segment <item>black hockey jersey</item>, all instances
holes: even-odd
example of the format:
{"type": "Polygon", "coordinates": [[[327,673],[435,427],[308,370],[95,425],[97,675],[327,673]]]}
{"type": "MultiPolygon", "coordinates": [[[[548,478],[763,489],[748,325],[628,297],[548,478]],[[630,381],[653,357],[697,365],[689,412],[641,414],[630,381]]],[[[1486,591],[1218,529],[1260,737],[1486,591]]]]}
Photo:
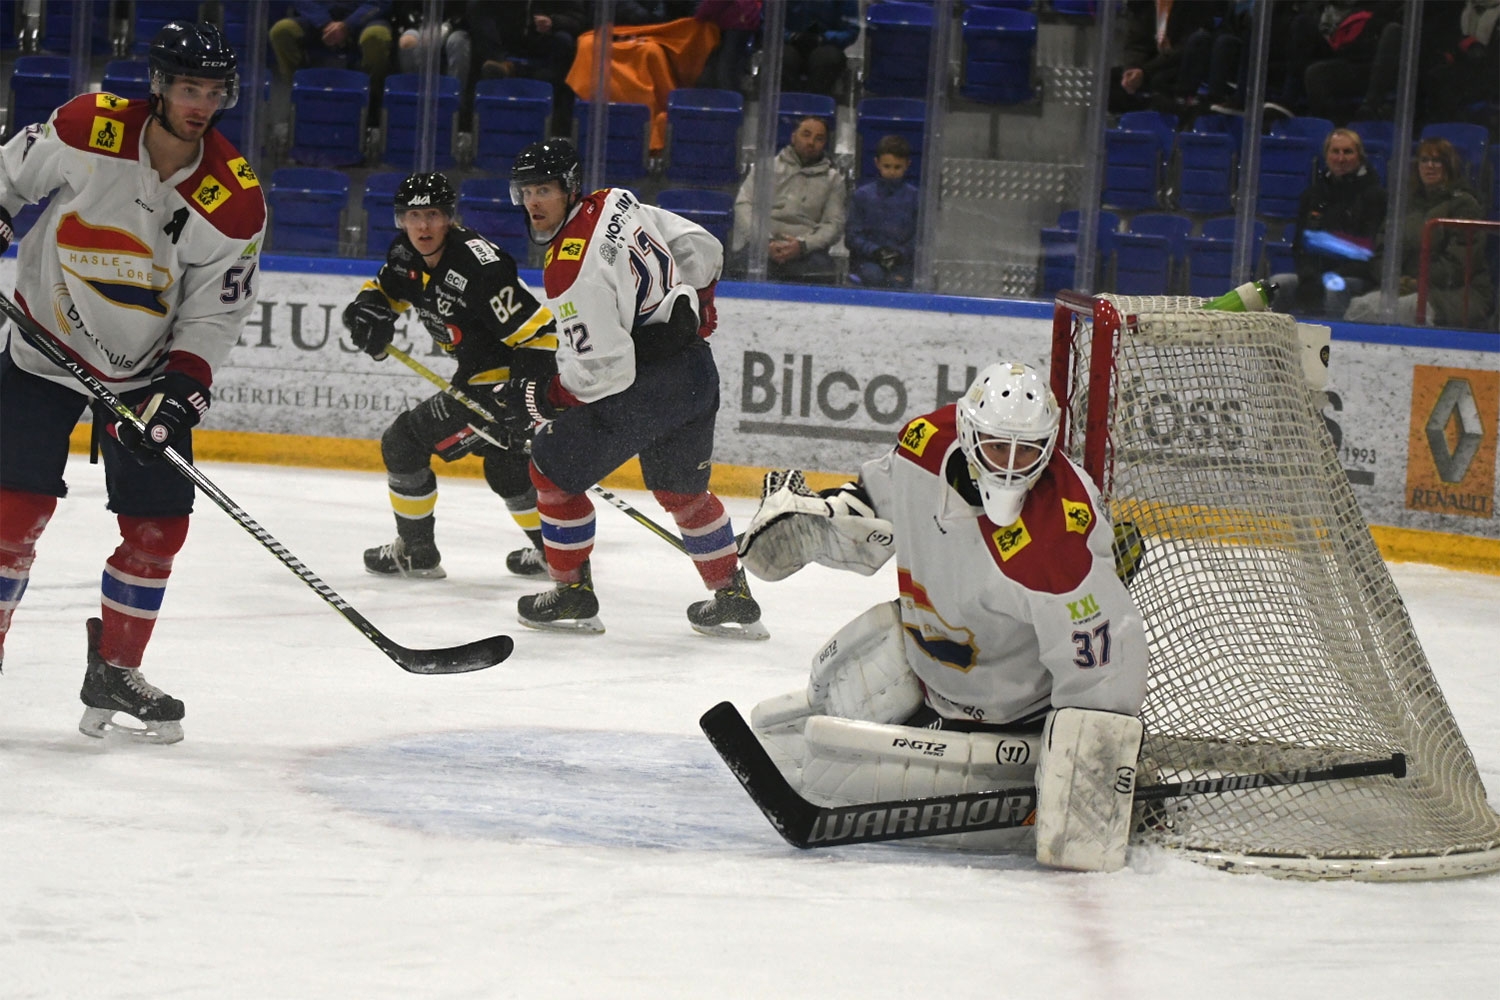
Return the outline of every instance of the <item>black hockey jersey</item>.
{"type": "Polygon", "coordinates": [[[514,259],[473,230],[456,224],[449,230],[439,262],[431,269],[403,232],[389,246],[386,262],[367,287],[381,290],[398,313],[412,307],[429,334],[459,365],[452,382],[461,388],[498,383],[514,375],[544,378],[555,372],[556,326],[551,313],[519,276],[514,259]]]}

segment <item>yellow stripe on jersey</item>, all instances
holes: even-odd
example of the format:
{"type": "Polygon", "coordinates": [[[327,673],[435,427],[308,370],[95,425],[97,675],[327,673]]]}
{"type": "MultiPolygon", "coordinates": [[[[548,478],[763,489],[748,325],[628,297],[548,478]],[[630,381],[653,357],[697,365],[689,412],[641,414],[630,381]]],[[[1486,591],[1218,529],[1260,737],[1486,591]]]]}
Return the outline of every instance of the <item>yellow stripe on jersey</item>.
{"type": "Polygon", "coordinates": [[[539,530],[541,526],[540,514],[534,508],[524,512],[512,512],[511,515],[516,524],[524,531],[539,530]]]}
{"type": "Polygon", "coordinates": [[[555,350],[557,346],[555,334],[548,334],[538,337],[538,331],[554,320],[549,308],[542,306],[524,323],[503,341],[509,346],[516,347],[523,345],[529,348],[537,348],[555,350]]]}
{"type": "Polygon", "coordinates": [[[468,379],[469,385],[493,385],[508,380],[511,374],[509,366],[505,366],[476,373],[468,379]]]}
{"type": "Polygon", "coordinates": [[[416,520],[432,515],[437,501],[437,490],[435,489],[420,497],[412,497],[391,491],[389,495],[393,511],[399,517],[416,520]]]}
{"type": "Polygon", "coordinates": [[[404,312],[410,307],[410,303],[404,300],[393,299],[380,284],[372,278],[363,283],[361,287],[361,291],[368,290],[375,290],[380,292],[385,296],[386,300],[393,310],[399,313],[404,312]]]}

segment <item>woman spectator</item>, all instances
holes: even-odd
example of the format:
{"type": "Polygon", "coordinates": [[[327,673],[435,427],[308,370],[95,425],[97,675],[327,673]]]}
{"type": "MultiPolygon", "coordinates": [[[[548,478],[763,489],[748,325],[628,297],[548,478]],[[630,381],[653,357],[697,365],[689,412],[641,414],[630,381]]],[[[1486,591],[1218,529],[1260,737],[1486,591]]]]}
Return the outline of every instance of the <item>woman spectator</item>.
{"type": "MultiPolygon", "coordinates": [[[[1422,140],[1418,148],[1414,181],[1402,226],[1400,295],[1397,301],[1396,322],[1408,325],[1415,323],[1417,290],[1423,232],[1426,221],[1435,218],[1482,219],[1479,202],[1463,183],[1463,164],[1455,148],[1444,138],[1422,140]]],[[[1483,251],[1483,239],[1448,227],[1437,227],[1432,234],[1428,276],[1426,324],[1459,328],[1482,325],[1494,305],[1494,292],[1483,251]]],[[[1380,294],[1373,292],[1354,298],[1343,318],[1359,322],[1380,322],[1380,294]]]]}
{"type": "Polygon", "coordinates": [[[1368,160],[1362,140],[1356,132],[1343,128],[1331,131],[1323,146],[1323,165],[1300,199],[1292,249],[1295,271],[1271,276],[1277,287],[1275,310],[1340,317],[1352,298],[1378,285],[1372,252],[1386,216],[1386,193],[1368,160]]]}

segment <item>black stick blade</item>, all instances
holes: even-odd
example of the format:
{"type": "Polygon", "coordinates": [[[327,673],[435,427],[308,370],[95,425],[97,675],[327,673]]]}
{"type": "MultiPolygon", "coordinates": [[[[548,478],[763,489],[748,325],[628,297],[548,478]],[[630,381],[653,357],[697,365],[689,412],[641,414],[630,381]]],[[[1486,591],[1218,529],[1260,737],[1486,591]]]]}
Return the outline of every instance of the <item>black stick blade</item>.
{"type": "Polygon", "coordinates": [[[810,846],[812,832],[820,810],[797,793],[785,779],[735,706],[726,700],[709,709],[700,719],[700,727],[718,754],[776,830],[793,846],[804,849],[810,846]]]}
{"type": "Polygon", "coordinates": [[[458,646],[433,649],[410,649],[393,643],[383,649],[402,669],[411,673],[427,675],[464,673],[484,669],[504,661],[512,652],[514,645],[511,636],[500,634],[458,646]]]}

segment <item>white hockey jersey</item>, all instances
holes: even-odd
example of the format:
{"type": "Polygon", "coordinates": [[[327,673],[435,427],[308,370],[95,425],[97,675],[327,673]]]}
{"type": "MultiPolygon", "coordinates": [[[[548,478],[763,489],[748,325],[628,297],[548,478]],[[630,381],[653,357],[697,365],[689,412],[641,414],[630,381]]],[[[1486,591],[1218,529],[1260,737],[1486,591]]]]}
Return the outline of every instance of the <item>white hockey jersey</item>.
{"type": "Polygon", "coordinates": [[[557,361],[561,386],[582,402],[591,402],[625,390],[634,382],[636,360],[632,329],[668,320],[678,300],[686,297],[697,315],[697,291],[718,279],[724,251],[716,238],[695,223],[657,207],[643,204],[627,189],[602,189],[583,199],[549,245],[544,262],[544,283],[549,306],[559,326],[557,361]]]}
{"type": "Polygon", "coordinates": [[[1078,467],[1057,451],[1027,498],[1016,524],[998,527],[957,493],[944,473],[951,456],[962,462],[952,404],[907,424],[895,449],[862,467],[862,482],[878,514],[894,524],[901,612],[908,663],[926,688],[928,703],[942,716],[998,724],[1019,720],[1047,707],[1080,707],[1136,715],[1145,697],[1147,649],[1142,618],[1114,569],[1111,525],[1098,508],[1098,491],[1078,467]]]}
{"type": "MultiPolygon", "coordinates": [[[[170,367],[211,386],[212,372],[236,342],[255,303],[256,273],[266,213],[258,178],[243,157],[214,129],[205,134],[199,159],[163,182],[150,164],[144,142],[149,104],[90,92],[57,109],[47,124],[30,126],[0,148],[0,204],[14,215],[24,204],[52,198],[20,246],[16,299],[42,326],[53,332],[65,350],[117,393],[148,384],[152,377],[170,367]]],[[[9,339],[13,359],[22,369],[85,393],[86,389],[15,335],[9,339]]]]}

